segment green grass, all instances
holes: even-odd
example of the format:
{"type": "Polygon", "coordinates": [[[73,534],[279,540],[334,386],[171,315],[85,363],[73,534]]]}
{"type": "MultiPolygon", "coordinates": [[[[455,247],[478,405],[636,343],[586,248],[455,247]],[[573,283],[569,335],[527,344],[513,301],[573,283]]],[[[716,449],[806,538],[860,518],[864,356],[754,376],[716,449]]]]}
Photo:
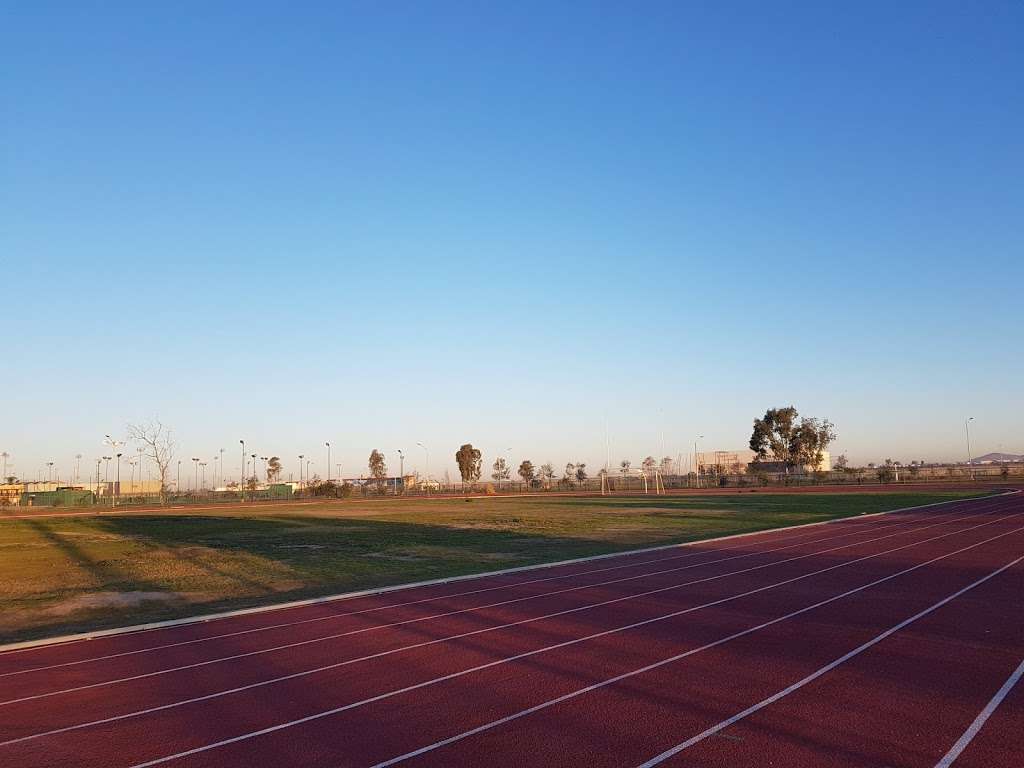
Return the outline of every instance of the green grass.
{"type": "Polygon", "coordinates": [[[595,498],[474,498],[469,500],[342,502],[276,511],[271,507],[210,513],[24,519],[0,521],[0,642],[164,619],[366,588],[496,569],[825,520],[965,497],[958,493],[803,494],[763,495],[595,498]]]}

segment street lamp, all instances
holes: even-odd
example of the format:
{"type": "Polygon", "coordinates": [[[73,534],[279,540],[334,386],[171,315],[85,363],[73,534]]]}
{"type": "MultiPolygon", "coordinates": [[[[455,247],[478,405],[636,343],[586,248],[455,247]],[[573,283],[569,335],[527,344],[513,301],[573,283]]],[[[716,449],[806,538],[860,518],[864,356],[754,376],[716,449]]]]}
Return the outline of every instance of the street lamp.
{"type": "Polygon", "coordinates": [[[329,483],[331,479],[330,475],[331,459],[331,445],[329,441],[324,443],[327,449],[327,482],[329,483]]]}
{"type": "Polygon", "coordinates": [[[198,464],[200,459],[196,457],[192,457],[192,461],[194,464],[194,471],[195,477],[194,484],[194,488],[197,492],[199,488],[198,477],[198,464]]]}
{"type": "Polygon", "coordinates": [[[974,479],[973,464],[972,465],[973,460],[970,442],[969,423],[974,420],[974,417],[969,417],[964,421],[965,428],[966,442],[968,458],[968,467],[972,480],[974,479]]]}
{"type": "Polygon", "coordinates": [[[400,459],[400,475],[402,482],[402,489],[403,495],[405,490],[404,479],[404,452],[400,449],[396,449],[400,459]]]}
{"type": "Polygon", "coordinates": [[[300,471],[300,487],[304,487],[303,484],[303,471],[305,455],[301,454],[297,457],[300,459],[299,467],[300,471]]]}
{"type": "Polygon", "coordinates": [[[202,473],[201,490],[205,490],[205,468],[208,464],[205,462],[200,462],[199,465],[202,469],[202,473]]]}
{"type": "Polygon", "coordinates": [[[54,465],[54,461],[49,461],[45,463],[48,468],[47,481],[50,482],[52,478],[52,468],[54,465]]]}
{"type": "Polygon", "coordinates": [[[245,441],[240,438],[241,452],[241,483],[240,490],[241,498],[244,502],[245,494],[244,492],[245,488],[245,472],[246,466],[245,441]]]}

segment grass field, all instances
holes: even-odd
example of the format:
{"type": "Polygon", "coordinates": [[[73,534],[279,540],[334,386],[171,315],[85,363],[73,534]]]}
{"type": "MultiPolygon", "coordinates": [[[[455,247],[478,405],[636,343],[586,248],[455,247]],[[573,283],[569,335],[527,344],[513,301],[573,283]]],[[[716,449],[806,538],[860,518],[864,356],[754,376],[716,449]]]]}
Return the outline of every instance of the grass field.
{"type": "Polygon", "coordinates": [[[832,519],[976,495],[949,493],[743,495],[739,496],[495,498],[327,503],[284,512],[270,508],[167,515],[45,518],[0,521],[0,642],[157,620],[419,580],[435,578],[832,519]]]}

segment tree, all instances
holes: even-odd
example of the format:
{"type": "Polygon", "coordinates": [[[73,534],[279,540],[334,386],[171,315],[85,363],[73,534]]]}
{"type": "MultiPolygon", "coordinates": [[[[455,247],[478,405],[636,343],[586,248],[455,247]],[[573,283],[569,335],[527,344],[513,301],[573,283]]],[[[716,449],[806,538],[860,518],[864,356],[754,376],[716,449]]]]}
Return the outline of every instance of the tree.
{"type": "Polygon", "coordinates": [[[659,470],[663,477],[672,474],[672,458],[667,456],[660,459],[659,470]]]}
{"type": "Polygon", "coordinates": [[[540,471],[540,479],[544,482],[546,487],[550,489],[555,473],[553,465],[549,462],[542,464],[540,471]]]}
{"type": "Polygon", "coordinates": [[[834,425],[826,419],[802,417],[797,423],[798,411],[792,406],[782,408],[768,409],[763,419],[754,419],[749,448],[757,454],[757,460],[762,461],[770,455],[774,461],[782,463],[787,468],[801,466],[816,470],[823,460],[823,454],[836,438],[834,425]]]}
{"type": "Polygon", "coordinates": [[[535,468],[530,460],[523,460],[518,469],[518,475],[522,478],[523,482],[530,486],[535,478],[535,468]]]}
{"type": "Polygon", "coordinates": [[[624,481],[627,476],[631,466],[631,461],[627,459],[620,460],[620,471],[623,477],[624,481]]]}
{"type": "Polygon", "coordinates": [[[642,468],[645,474],[651,476],[653,472],[656,462],[653,456],[647,456],[642,462],[642,468]]]}
{"type": "Polygon", "coordinates": [[[463,483],[470,482],[474,483],[480,478],[481,472],[481,463],[482,455],[479,449],[474,448],[470,442],[461,446],[455,455],[457,463],[463,483]]]}
{"type": "Polygon", "coordinates": [[[575,466],[575,476],[577,481],[582,484],[584,482],[585,482],[588,476],[585,467],[585,463],[577,463],[575,466]]]}
{"type": "Polygon", "coordinates": [[[376,484],[378,493],[383,493],[386,489],[387,469],[384,456],[379,450],[373,449],[369,457],[368,464],[370,474],[376,484]]]}
{"type": "Polygon", "coordinates": [[[563,476],[560,482],[563,486],[570,486],[575,484],[575,473],[576,469],[575,464],[568,462],[565,466],[563,473],[563,476]]]}
{"type": "Polygon", "coordinates": [[[127,425],[128,438],[141,445],[144,454],[153,461],[157,468],[160,482],[160,490],[161,504],[167,501],[168,475],[176,446],[173,440],[171,430],[161,423],[157,418],[147,424],[133,425],[127,425]]]}
{"type": "Polygon", "coordinates": [[[498,482],[508,479],[510,476],[510,470],[504,457],[499,457],[494,462],[492,466],[492,479],[498,482]]]}
{"type": "Polygon", "coordinates": [[[271,456],[267,462],[267,481],[272,482],[279,479],[282,469],[281,463],[279,457],[275,456],[271,456]]]}
{"type": "Polygon", "coordinates": [[[848,457],[844,454],[840,454],[835,460],[833,464],[834,468],[845,473],[848,467],[848,457]]]}

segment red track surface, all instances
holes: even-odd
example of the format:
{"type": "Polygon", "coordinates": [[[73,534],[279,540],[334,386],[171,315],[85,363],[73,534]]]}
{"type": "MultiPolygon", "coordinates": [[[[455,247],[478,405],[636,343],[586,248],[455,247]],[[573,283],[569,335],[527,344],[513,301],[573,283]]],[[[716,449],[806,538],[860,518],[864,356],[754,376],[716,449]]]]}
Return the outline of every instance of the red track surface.
{"type": "Polygon", "coordinates": [[[1024,763],[1024,682],[1017,684],[1024,655],[1024,494],[1015,494],[682,547],[0,654],[0,766],[331,766],[716,766],[963,766],[1017,768],[1024,763]]]}

